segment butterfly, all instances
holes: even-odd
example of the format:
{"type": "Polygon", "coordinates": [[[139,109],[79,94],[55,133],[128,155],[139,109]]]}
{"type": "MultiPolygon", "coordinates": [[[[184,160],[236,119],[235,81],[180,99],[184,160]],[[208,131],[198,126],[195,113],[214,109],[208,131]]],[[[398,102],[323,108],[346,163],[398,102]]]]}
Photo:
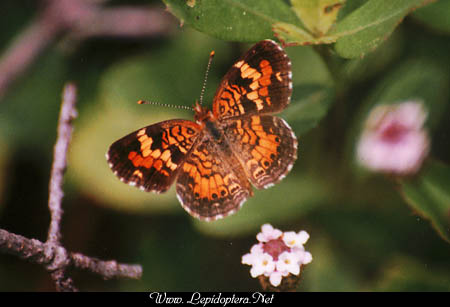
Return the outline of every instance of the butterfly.
{"type": "Polygon", "coordinates": [[[145,191],[164,192],[176,181],[176,194],[183,208],[194,217],[207,221],[219,219],[236,212],[248,198],[253,195],[252,185],[258,189],[267,188],[277,183],[289,173],[297,157],[297,139],[293,131],[284,120],[271,114],[280,112],[289,104],[292,91],[291,63],[285,51],[273,40],[263,40],[253,46],[232,66],[223,78],[215,94],[211,110],[196,102],[194,109],[194,121],[182,119],[173,119],[157,123],[140,129],[118,140],[111,145],[106,155],[107,160],[113,172],[122,181],[145,191]]]}

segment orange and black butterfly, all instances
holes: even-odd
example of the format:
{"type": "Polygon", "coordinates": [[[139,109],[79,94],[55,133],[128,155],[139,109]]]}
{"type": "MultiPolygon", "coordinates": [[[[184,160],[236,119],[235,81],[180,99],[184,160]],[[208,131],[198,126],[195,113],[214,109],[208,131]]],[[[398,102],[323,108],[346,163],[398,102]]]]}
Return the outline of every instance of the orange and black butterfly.
{"type": "Polygon", "coordinates": [[[194,109],[194,121],[182,119],[174,119],[161,122],[140,129],[120,139],[111,145],[106,156],[112,170],[122,181],[146,191],[165,192],[177,179],[176,188],[177,196],[182,206],[194,217],[208,221],[222,218],[237,211],[248,197],[253,196],[252,185],[258,189],[267,188],[283,179],[291,169],[297,157],[297,140],[293,131],[284,120],[273,115],[283,110],[289,104],[292,91],[291,63],[284,50],[275,41],[265,40],[255,45],[230,68],[217,89],[211,111],[197,103],[194,109]]]}

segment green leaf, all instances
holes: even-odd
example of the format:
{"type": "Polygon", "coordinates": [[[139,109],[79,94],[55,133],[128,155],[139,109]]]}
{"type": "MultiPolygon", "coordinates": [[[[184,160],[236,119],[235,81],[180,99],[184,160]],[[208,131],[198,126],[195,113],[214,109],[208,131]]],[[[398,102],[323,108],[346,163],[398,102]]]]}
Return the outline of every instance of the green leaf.
{"type": "Polygon", "coordinates": [[[339,11],[338,17],[338,21],[342,20],[350,14],[357,9],[362,6],[370,0],[349,0],[351,1],[346,1],[342,8],[339,11]]]}
{"type": "MultiPolygon", "coordinates": [[[[321,36],[312,35],[298,26],[293,24],[288,24],[284,22],[275,23],[273,27],[276,34],[285,44],[290,45],[326,44],[335,43],[335,47],[338,54],[345,58],[353,58],[360,57],[379,46],[392,32],[395,28],[408,13],[417,7],[427,2],[426,0],[399,0],[395,1],[387,0],[370,0],[362,4],[358,2],[358,7],[350,13],[346,9],[343,19],[338,21],[327,33],[321,36]]],[[[307,27],[311,27],[310,22],[303,17],[302,20],[307,27]]],[[[329,20],[327,24],[324,28],[331,28],[329,20]]]]}
{"type": "Polygon", "coordinates": [[[340,9],[345,1],[346,0],[291,0],[293,7],[294,11],[302,22],[315,37],[319,37],[327,33],[330,28],[332,27],[335,22],[340,9]]]}
{"type": "Polygon", "coordinates": [[[362,58],[356,58],[349,60],[343,61],[339,70],[339,77],[336,81],[342,86],[346,87],[355,85],[355,83],[361,83],[372,78],[384,70],[390,67],[397,62],[405,43],[405,39],[403,31],[397,30],[389,37],[387,41],[378,47],[375,51],[368,54],[362,58]]]}
{"type": "Polygon", "coordinates": [[[409,12],[426,2],[426,0],[398,0],[394,1],[388,0],[370,0],[347,16],[341,21],[336,24],[336,27],[329,32],[329,36],[338,38],[335,47],[338,54],[345,58],[350,58],[361,57],[366,53],[374,49],[386,39],[409,12]]]}
{"type": "Polygon", "coordinates": [[[299,26],[283,22],[277,22],[273,24],[273,30],[275,34],[284,45],[304,45],[330,44],[336,42],[337,37],[333,36],[327,36],[315,37],[310,34],[299,26]]]}
{"type": "Polygon", "coordinates": [[[436,1],[436,2],[419,9],[413,13],[414,18],[418,20],[428,26],[438,31],[443,31],[450,34],[450,1],[436,1]]]}
{"type": "Polygon", "coordinates": [[[329,31],[335,22],[342,0],[327,0],[293,1],[294,6],[292,10],[284,1],[234,0],[202,0],[192,1],[164,0],[169,10],[184,23],[188,24],[200,31],[221,39],[234,41],[253,42],[276,36],[287,45],[330,44],[336,42],[336,50],[342,56],[348,58],[360,57],[375,48],[388,37],[404,17],[412,10],[426,2],[426,0],[370,0],[348,14],[329,31]],[[295,13],[301,17],[303,22],[310,31],[305,30],[295,13]]]}
{"type": "Polygon", "coordinates": [[[177,0],[163,0],[169,11],[184,23],[188,24],[197,30],[208,34],[220,39],[225,40],[247,42],[254,42],[273,37],[272,24],[279,22],[284,22],[298,26],[299,22],[295,14],[285,2],[281,1],[239,0],[196,0],[195,3],[177,0]]]}
{"type": "Polygon", "coordinates": [[[434,161],[430,161],[425,167],[423,171],[417,178],[411,179],[403,179],[400,181],[402,194],[407,203],[415,209],[420,215],[429,220],[442,238],[450,243],[450,192],[449,188],[450,184],[450,166],[434,161]]]}

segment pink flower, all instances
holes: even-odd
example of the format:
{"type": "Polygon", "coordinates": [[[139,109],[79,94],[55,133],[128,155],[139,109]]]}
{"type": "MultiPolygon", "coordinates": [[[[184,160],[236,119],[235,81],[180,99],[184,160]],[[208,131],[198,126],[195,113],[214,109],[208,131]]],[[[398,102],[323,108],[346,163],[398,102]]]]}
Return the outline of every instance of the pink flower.
{"type": "Polygon", "coordinates": [[[301,266],[312,261],[312,257],[310,253],[305,251],[303,244],[309,239],[309,234],[304,231],[297,232],[283,232],[274,228],[270,224],[266,224],[261,227],[261,232],[256,235],[259,243],[252,246],[250,253],[243,255],[241,263],[253,266],[250,271],[252,277],[264,276],[268,278],[272,286],[276,287],[280,285],[283,278],[290,274],[299,275],[301,270],[301,266]]]}
{"type": "Polygon", "coordinates": [[[371,170],[376,171],[404,175],[413,174],[418,171],[429,150],[429,140],[428,135],[423,126],[427,115],[421,103],[417,102],[405,102],[394,105],[381,105],[374,108],[369,115],[365,127],[358,144],[357,151],[357,158],[360,164],[371,170]]]}

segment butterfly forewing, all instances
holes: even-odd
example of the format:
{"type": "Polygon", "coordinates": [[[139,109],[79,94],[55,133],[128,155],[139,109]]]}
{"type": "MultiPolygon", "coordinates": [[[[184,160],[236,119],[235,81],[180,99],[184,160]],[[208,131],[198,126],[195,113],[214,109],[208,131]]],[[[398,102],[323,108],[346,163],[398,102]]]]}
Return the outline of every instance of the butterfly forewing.
{"type": "Polygon", "coordinates": [[[112,144],[107,153],[107,159],[112,170],[123,182],[136,186],[146,191],[164,192],[169,188],[176,178],[177,173],[197,139],[200,131],[200,126],[191,121],[183,120],[168,120],[138,130],[126,136],[112,144]]]}
{"type": "Polygon", "coordinates": [[[224,77],[215,95],[213,102],[213,113],[219,120],[234,117],[245,115],[264,114],[280,112],[289,104],[292,91],[291,68],[291,63],[285,51],[277,44],[270,40],[264,40],[253,47],[240,59],[231,68],[224,77]]]}

